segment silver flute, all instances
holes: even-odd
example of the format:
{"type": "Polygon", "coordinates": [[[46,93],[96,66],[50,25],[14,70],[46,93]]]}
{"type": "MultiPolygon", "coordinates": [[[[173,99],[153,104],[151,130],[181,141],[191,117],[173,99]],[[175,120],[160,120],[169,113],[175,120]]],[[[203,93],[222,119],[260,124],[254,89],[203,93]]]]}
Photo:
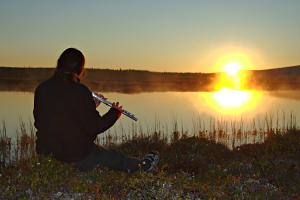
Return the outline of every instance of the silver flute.
{"type": "MultiPolygon", "coordinates": [[[[93,98],[94,98],[101,102],[110,107],[112,107],[112,103],[109,101],[108,101],[102,97],[99,96],[94,93],[92,93],[93,98]]],[[[123,110],[122,113],[123,114],[128,117],[134,120],[135,121],[139,120],[135,117],[135,115],[125,110],[123,110]]]]}

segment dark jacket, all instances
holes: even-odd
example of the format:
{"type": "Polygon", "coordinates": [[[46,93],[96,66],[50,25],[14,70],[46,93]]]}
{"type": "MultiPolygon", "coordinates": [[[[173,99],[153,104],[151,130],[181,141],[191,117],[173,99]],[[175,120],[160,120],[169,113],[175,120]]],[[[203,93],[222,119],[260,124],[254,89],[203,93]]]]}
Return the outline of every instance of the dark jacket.
{"type": "Polygon", "coordinates": [[[36,89],[34,99],[34,124],[37,130],[36,136],[37,134],[36,149],[38,154],[52,154],[56,159],[67,162],[76,162],[86,157],[92,150],[94,141],[97,135],[98,134],[110,128],[117,120],[120,115],[119,111],[113,108],[111,108],[105,115],[100,116],[98,112],[90,90],[78,81],[75,81],[74,79],[64,75],[60,72],[56,72],[50,79],[40,84],[36,89]]]}

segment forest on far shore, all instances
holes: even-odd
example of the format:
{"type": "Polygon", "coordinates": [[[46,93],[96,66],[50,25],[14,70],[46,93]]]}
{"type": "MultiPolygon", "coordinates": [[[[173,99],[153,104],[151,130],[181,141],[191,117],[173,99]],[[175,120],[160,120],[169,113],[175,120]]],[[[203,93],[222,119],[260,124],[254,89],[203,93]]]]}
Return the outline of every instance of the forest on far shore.
{"type": "MultiPolygon", "coordinates": [[[[133,93],[146,92],[169,91],[215,91],[215,84],[222,73],[187,73],[165,72],[154,72],[142,70],[128,70],[96,69],[86,69],[86,74],[83,83],[87,85],[92,91],[111,92],[133,93]]],[[[247,71],[247,85],[244,89],[275,90],[293,90],[300,89],[300,66],[294,66],[292,67],[288,67],[264,70],[257,70],[247,71]]],[[[51,77],[55,70],[55,68],[28,68],[6,67],[0,67],[0,91],[33,91],[39,83],[51,77]]]]}

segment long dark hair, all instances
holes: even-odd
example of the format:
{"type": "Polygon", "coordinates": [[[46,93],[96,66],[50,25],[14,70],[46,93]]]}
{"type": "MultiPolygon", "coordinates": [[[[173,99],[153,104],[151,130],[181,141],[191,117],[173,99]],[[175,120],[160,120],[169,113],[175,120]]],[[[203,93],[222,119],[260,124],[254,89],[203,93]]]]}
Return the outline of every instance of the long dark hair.
{"type": "Polygon", "coordinates": [[[85,58],[81,51],[77,50],[79,49],[71,48],[67,48],[69,49],[64,50],[62,54],[60,56],[57,62],[57,70],[61,71],[65,73],[71,73],[69,74],[75,73],[78,75],[80,74],[83,69],[85,61],[85,58]]]}

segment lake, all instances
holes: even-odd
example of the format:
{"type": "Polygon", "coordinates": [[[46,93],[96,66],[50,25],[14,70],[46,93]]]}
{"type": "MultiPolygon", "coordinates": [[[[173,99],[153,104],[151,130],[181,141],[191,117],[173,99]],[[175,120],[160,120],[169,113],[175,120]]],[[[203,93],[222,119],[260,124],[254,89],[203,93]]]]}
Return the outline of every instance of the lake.
{"type": "MultiPolygon", "coordinates": [[[[176,130],[192,135],[199,132],[200,130],[209,131],[220,128],[225,129],[228,133],[232,132],[232,126],[235,121],[238,128],[242,124],[243,131],[252,130],[254,126],[258,130],[268,128],[265,120],[270,120],[272,128],[280,128],[284,129],[289,125],[291,112],[295,118],[297,125],[299,125],[300,120],[298,116],[300,112],[300,91],[278,91],[274,92],[258,91],[232,91],[227,89],[217,92],[156,92],[132,94],[114,93],[103,93],[110,101],[119,101],[129,111],[136,115],[138,122],[136,122],[123,115],[115,126],[101,136],[109,134],[116,135],[124,134],[128,135],[142,132],[146,135],[155,131],[159,131],[167,136],[171,134],[176,130]]],[[[11,92],[1,91],[0,94],[0,120],[5,122],[7,129],[7,135],[13,138],[16,136],[20,120],[26,123],[33,122],[33,93],[29,92],[11,92]]],[[[109,109],[103,103],[98,109],[101,115],[109,109]]],[[[244,141],[243,143],[252,142],[250,141],[244,141]]]]}

